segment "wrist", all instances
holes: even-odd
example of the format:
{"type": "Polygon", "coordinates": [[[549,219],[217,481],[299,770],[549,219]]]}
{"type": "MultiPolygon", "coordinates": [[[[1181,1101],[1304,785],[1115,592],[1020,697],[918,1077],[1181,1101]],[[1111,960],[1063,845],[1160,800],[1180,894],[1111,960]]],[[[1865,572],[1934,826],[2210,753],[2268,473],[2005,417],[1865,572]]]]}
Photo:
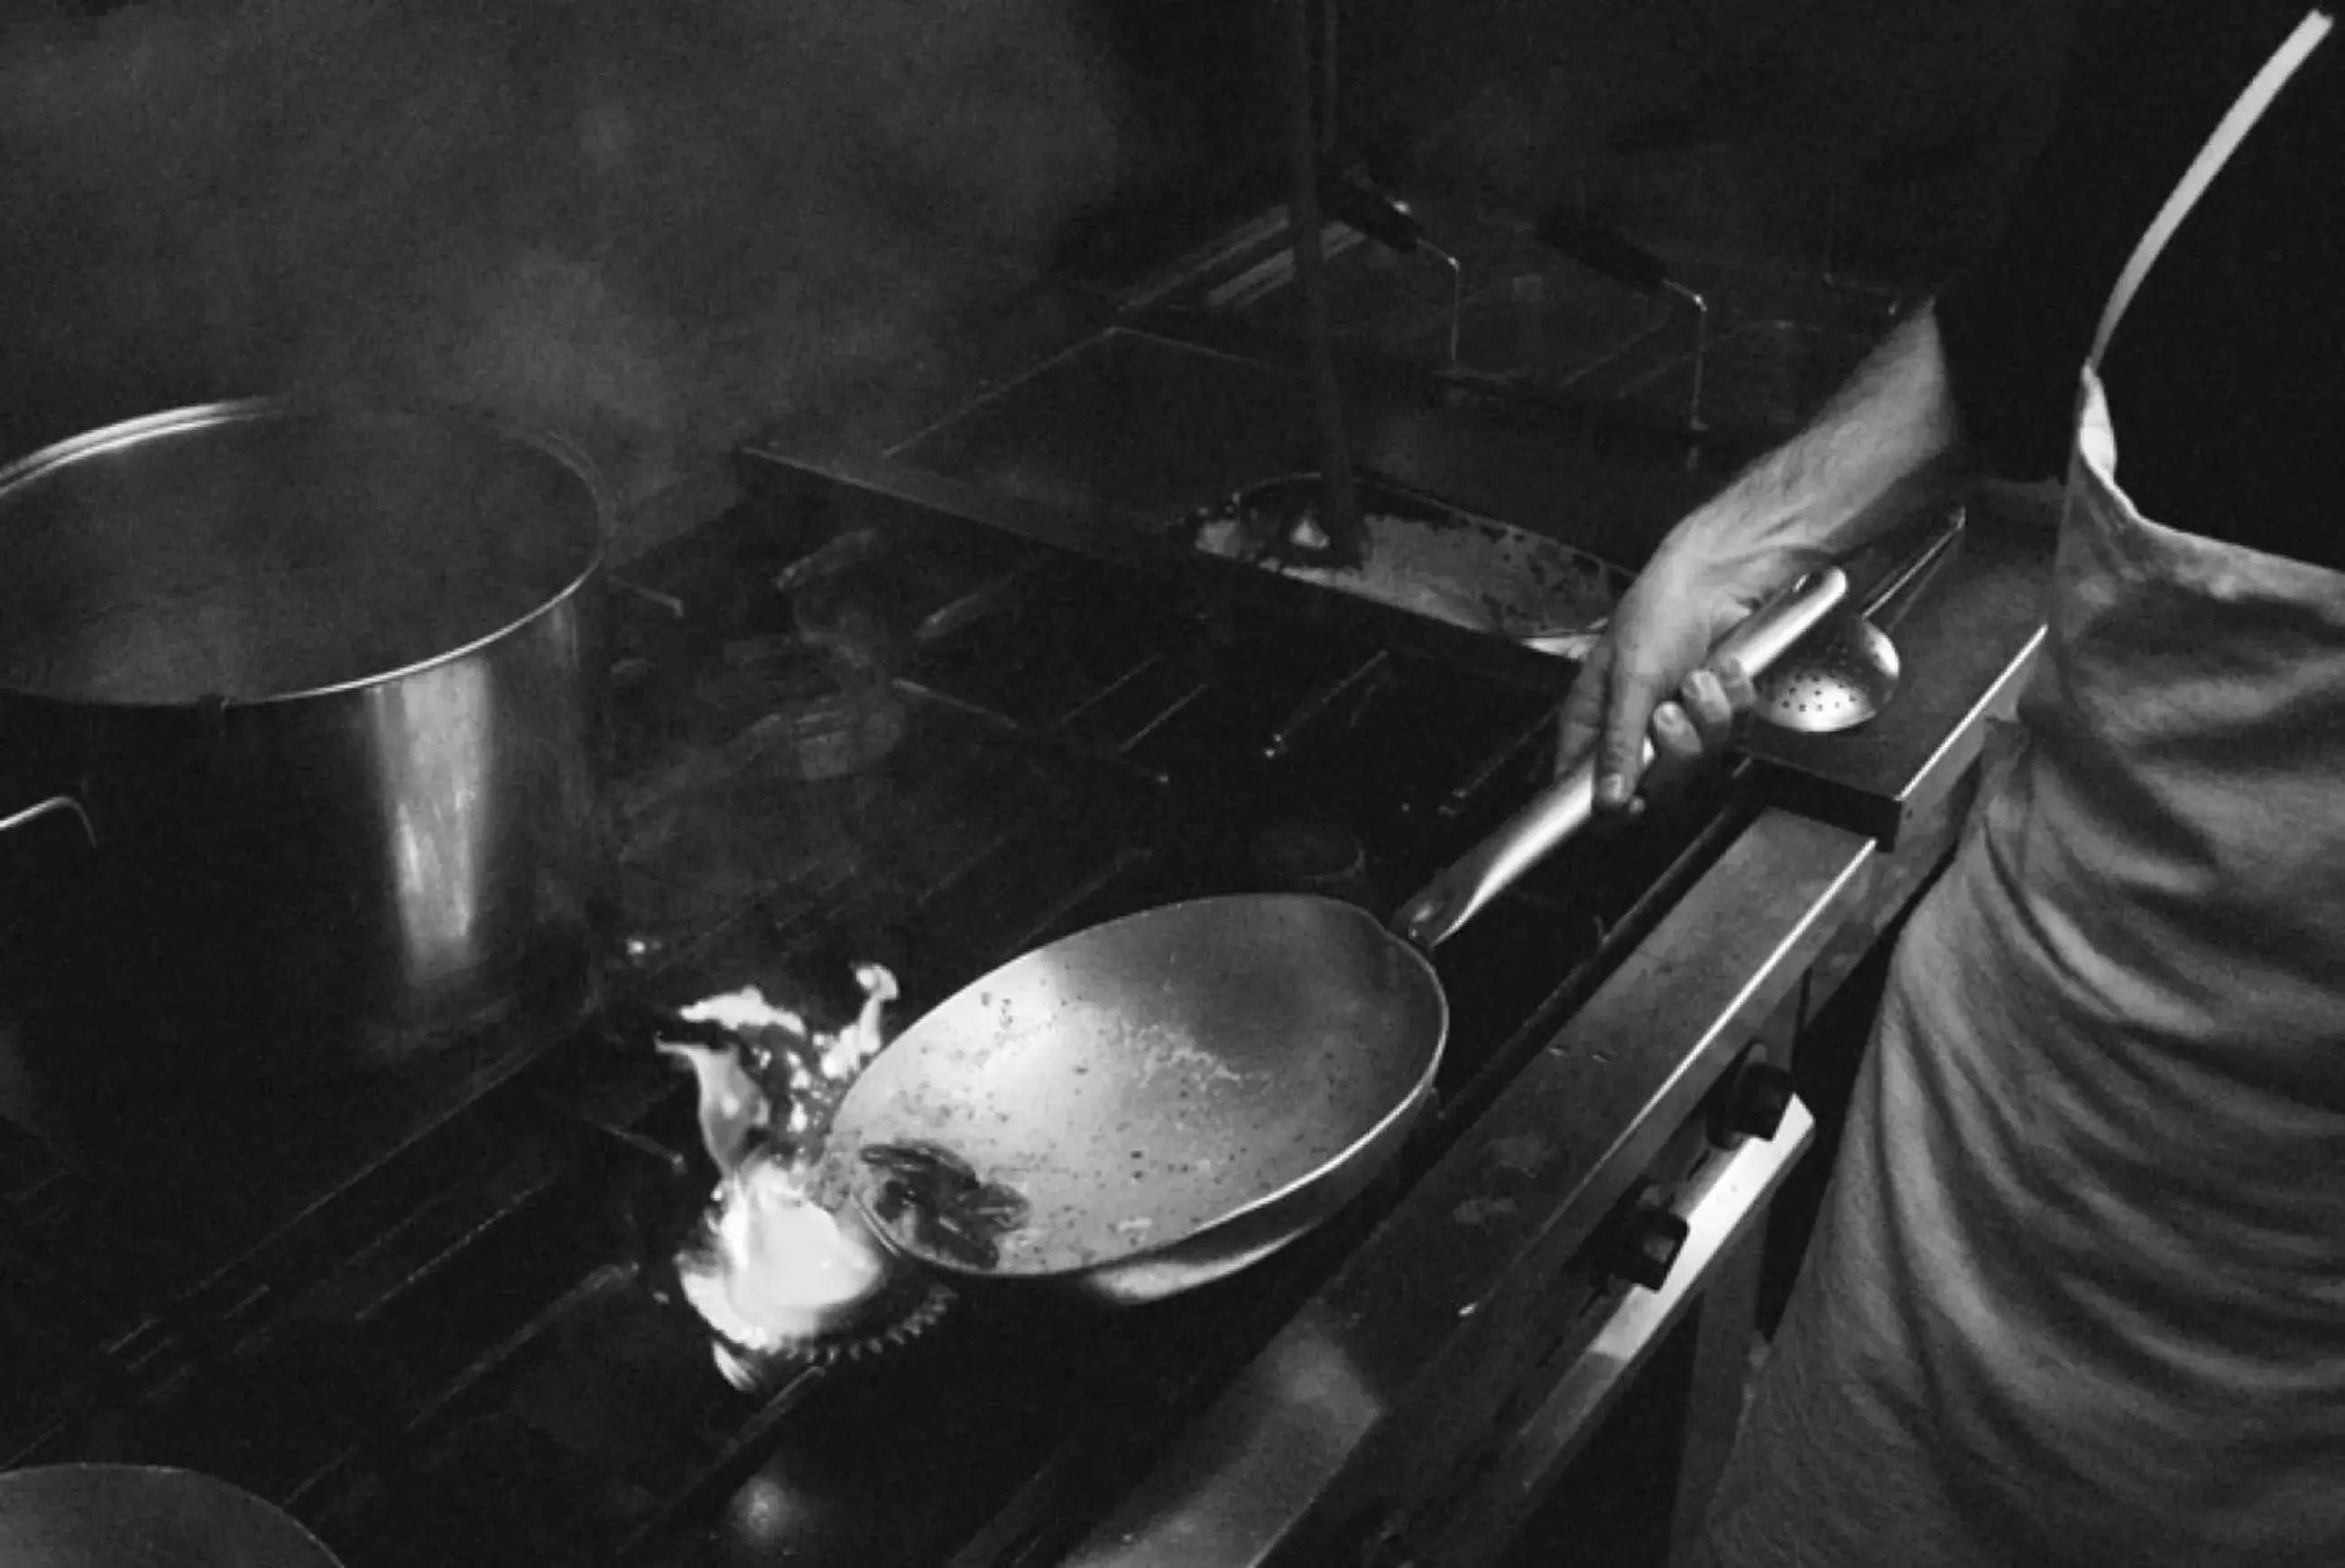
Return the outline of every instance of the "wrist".
{"type": "Polygon", "coordinates": [[[1830,556],[1824,539],[1827,531],[1802,514],[1771,515],[1741,500],[1731,490],[1717,500],[1688,514],[1665,538],[1654,560],[1691,592],[1726,592],[1743,596],[1763,596],[1830,556]]]}

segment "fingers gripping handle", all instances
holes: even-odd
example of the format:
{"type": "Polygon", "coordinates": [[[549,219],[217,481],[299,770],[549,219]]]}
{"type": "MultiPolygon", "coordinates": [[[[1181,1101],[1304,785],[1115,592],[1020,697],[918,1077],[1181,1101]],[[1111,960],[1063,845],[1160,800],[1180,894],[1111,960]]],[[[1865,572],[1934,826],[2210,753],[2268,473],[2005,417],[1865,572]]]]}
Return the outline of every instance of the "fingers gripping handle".
{"type": "MultiPolygon", "coordinates": [[[[1419,947],[1429,951],[1452,935],[1557,846],[1583,828],[1593,815],[1596,758],[1593,753],[1461,858],[1439,873],[1394,916],[1393,930],[1419,947]]],[[[1754,681],[1845,599],[1849,583],[1839,567],[1827,567],[1810,573],[1740,624],[1711,650],[1711,663],[1732,658],[1754,681]]],[[[1643,744],[1643,763],[1650,766],[1653,754],[1650,737],[1643,744]]]]}
{"type": "Polygon", "coordinates": [[[1810,572],[1739,624],[1713,647],[1709,661],[1713,664],[1732,658],[1754,682],[1844,601],[1849,591],[1846,576],[1838,566],[1827,566],[1810,572]]]}

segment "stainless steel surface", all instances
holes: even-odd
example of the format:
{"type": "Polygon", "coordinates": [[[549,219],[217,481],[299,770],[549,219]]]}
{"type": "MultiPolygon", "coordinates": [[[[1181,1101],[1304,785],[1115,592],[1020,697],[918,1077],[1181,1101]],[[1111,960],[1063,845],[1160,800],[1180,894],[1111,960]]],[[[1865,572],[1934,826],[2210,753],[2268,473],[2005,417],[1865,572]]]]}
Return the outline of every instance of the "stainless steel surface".
{"type": "MultiPolygon", "coordinates": [[[[1428,952],[1454,934],[1538,860],[1587,825],[1593,816],[1597,759],[1592,754],[1465,855],[1436,875],[1395,917],[1395,930],[1428,952]]],[[[1712,658],[1731,658],[1754,676],[1763,673],[1843,599],[1848,589],[1845,574],[1835,566],[1811,573],[1745,620],[1716,645],[1712,658]]],[[[1646,764],[1651,761],[1650,741],[1646,741],[1646,764]]]]}
{"type": "MultiPolygon", "coordinates": [[[[1829,822],[1773,810],[1760,818],[1431,1174],[1418,1180],[1376,1233],[1132,1487],[1121,1467],[1104,1487],[1122,1497],[1072,1558],[1086,1563],[1352,1563],[1396,1511],[1427,1521],[1488,1453],[1479,1444],[1544,1395],[1527,1381],[1559,1347],[1555,1300],[1599,1226],[1755,1028],[1819,1005],[1928,878],[1958,822],[1983,721],[2023,674],[2037,618],[2013,628],[1998,585],[2019,580],[2031,596],[2051,551],[2044,540],[1974,539],[1907,632],[1914,666],[1894,711],[1858,734],[1822,739],[1828,749],[1883,750],[1906,797],[1887,804],[1894,826],[1873,836],[1875,799],[1778,764],[1777,784],[1829,822]],[[1979,609],[1945,650],[1922,641],[1953,603],[1979,609]]],[[[746,454],[784,504],[816,499],[820,477],[1094,554],[1145,554],[1206,472],[1214,495],[1282,469],[1264,450],[1304,451],[1300,381],[1240,346],[1231,354],[1156,339],[1179,373],[1147,386],[1158,351],[1128,352],[1145,333],[1113,329],[1043,366],[1014,357],[981,399],[937,400],[922,417],[862,417],[850,435],[805,426],[775,431],[746,454]],[[1194,436],[1168,455],[1164,430],[1194,436]]],[[[1363,366],[1346,389],[1360,462],[1372,473],[1631,566],[1740,460],[1726,436],[1704,443],[1711,472],[1686,470],[1687,442],[1635,438],[1641,419],[1589,428],[1481,386],[1396,389],[1363,366]]],[[[1693,392],[1690,320],[1658,333],[1642,300],[1630,351],[1589,319],[1584,298],[1549,298],[1468,301],[1467,359],[1590,400],[1620,399],[1674,428],[1693,392]],[[1510,347],[1500,356],[1473,351],[1494,333],[1510,347]]],[[[1826,393],[1884,323],[1751,298],[1703,279],[1720,314],[1701,390],[1706,421],[1771,439],[1826,393]]],[[[1039,1557],[1037,1515],[1051,1490],[1039,1485],[987,1538],[1039,1557]]],[[[1447,359],[1447,311],[1413,317],[1417,364],[1447,359]]],[[[1210,278],[1191,291],[1199,310],[1218,310],[1210,278]]],[[[1759,735],[1751,749],[1779,754],[1781,736],[1759,735]]]]}
{"type": "Polygon", "coordinates": [[[1807,1108],[1794,1098],[1771,1139],[1748,1142],[1715,1161],[1697,1178],[1698,1192],[1679,1212],[1688,1224],[1688,1235],[1665,1282],[1657,1290],[1623,1292],[1564,1374],[1521,1421],[1515,1442],[1452,1512],[1447,1528],[1411,1555],[1427,1568],[1447,1565],[1466,1568],[1497,1561],[1521,1525],[1629,1391],[1631,1382],[1695,1303],[1714,1263],[1760,1225],[1771,1198],[1813,1141],[1816,1122],[1807,1108]]]}
{"type": "Polygon", "coordinates": [[[0,1473],[0,1561],[15,1568],[336,1568],[338,1559],[295,1521],[260,1498],[221,1481],[186,1470],[124,1464],[75,1464],[27,1468],[0,1473]]]}
{"type": "Polygon", "coordinates": [[[1311,467],[1312,403],[1306,382],[1286,370],[1143,332],[1116,329],[1100,334],[1033,368],[1016,381],[877,451],[839,451],[820,470],[961,514],[971,503],[984,508],[978,519],[1077,549],[1132,548],[1172,527],[1183,515],[1257,479],[1311,467]]]}
{"type": "Polygon", "coordinates": [[[81,437],[0,472],[0,721],[9,735],[5,785],[24,798],[69,794],[84,812],[95,845],[56,845],[35,866],[25,834],[11,835],[0,943],[28,1041],[48,1069],[119,1067],[142,1077],[264,1061],[395,1063],[542,1004],[574,1009],[585,999],[587,910],[600,875],[597,784],[604,669],[601,576],[607,518],[600,488],[576,459],[543,441],[438,410],[325,410],[250,402],[182,410],[81,437]]]}
{"type": "Polygon", "coordinates": [[[0,523],[11,565],[0,586],[0,693],[117,707],[279,702],[368,683],[445,658],[504,632],[574,591],[600,561],[606,519],[581,469],[546,446],[453,417],[312,411],[248,402],[181,410],[114,427],[50,448],[0,472],[0,523]]]}
{"type": "MultiPolygon", "coordinates": [[[[850,1087],[834,1120],[830,1147],[867,1219],[906,1253],[939,1270],[993,1279],[1057,1280],[1113,1301],[1150,1300],[1233,1273],[1303,1233],[1356,1193],[1395,1151],[1432,1084],[1447,1032],[1448,1007],[1427,955],[1593,817],[1593,758],[1543,792],[1400,907],[1389,938],[1357,907],[1308,895],[1236,895],[1169,905],[1074,934],[976,980],[900,1034],[850,1087]],[[878,1177],[855,1158],[868,1145],[933,1144],[1028,1199],[1032,1218],[1005,1237],[996,1263],[974,1267],[888,1226],[874,1214],[878,1177]]],[[[1846,574],[1832,566],[1809,574],[1736,626],[1714,652],[1761,673],[1846,596],[1846,574]]]]}
{"type": "Polygon", "coordinates": [[[1301,1234],[1356,1193],[1396,1151],[1430,1088],[1447,1034],[1448,1009],[1431,966],[1357,907],[1329,899],[1297,895],[1213,897],[1147,911],[1071,936],[986,975],[918,1020],[872,1061],[840,1104],[828,1141],[868,1212],[872,1179],[855,1156],[867,1144],[916,1140],[939,1145],[1031,1204],[1030,1223],[1004,1238],[998,1268],[974,1270],[871,1221],[906,1250],[936,1269],[989,1279],[1055,1280],[1112,1301],[1150,1300],[1233,1272],[1301,1234]]]}
{"type": "MultiPolygon", "coordinates": [[[[1389,938],[1357,907],[1308,895],[1243,895],[1199,900],[1145,912],[1070,936],[976,980],[909,1027],[860,1076],[838,1109],[829,1145],[867,1219],[908,1255],[943,1271],[994,1279],[1055,1280],[1117,1302],[1150,1300],[1224,1277],[1288,1243],[1356,1194],[1396,1149],[1434,1081],[1449,1011],[1427,955],[1593,817],[1593,758],[1549,787],[1401,906],[1389,938]],[[934,1144],[1028,1199],[1032,1218],[1005,1237],[996,1263],[974,1267],[888,1226],[873,1212],[878,1178],[855,1158],[868,1145],[934,1144]]],[[[1832,566],[1809,574],[1735,627],[1714,652],[1761,673],[1846,596],[1846,574],[1832,566]]]]}
{"type": "Polygon", "coordinates": [[[1888,575],[1855,612],[1831,618],[1760,682],[1755,713],[1761,722],[1801,733],[1832,734],[1873,720],[1893,697],[1901,676],[1901,660],[1892,634],[1913,598],[1927,582],[1929,573],[1958,542],[1965,517],[1959,507],[1949,521],[1936,530],[1910,560],[1888,575]]]}
{"type": "Polygon", "coordinates": [[[1411,1500],[1396,1492],[1441,1483],[1433,1468],[1460,1431],[1481,1432],[1518,1392],[1522,1361],[1554,1340],[1557,1281],[1664,1141],[1680,1128],[1754,1030],[1795,996],[1810,962],[1849,917],[1873,846],[1858,835],[1772,810],[1762,814],[1447,1155],[1067,1560],[1081,1566],[1220,1567],[1358,1561],[1361,1533],[1411,1500]]]}
{"type": "MultiPolygon", "coordinates": [[[[916,1022],[868,1067],[840,1104],[830,1143],[868,1218],[878,1178],[855,1159],[867,1145],[913,1142],[934,1144],[1027,1199],[1032,1218],[1005,1237],[994,1265],[972,1266],[870,1218],[873,1227],[930,1268],[990,1279],[1057,1280],[1111,1300],[1149,1300],[1226,1276],[1287,1243],[1354,1196],[1398,1147],[1437,1069],[1448,1014],[1437,976],[1424,956],[1592,817],[1593,762],[1558,782],[1401,907],[1393,942],[1354,905],[1307,896],[1239,895],[1168,905],[1075,934],[987,975],[916,1022]]],[[[1846,595],[1845,574],[1831,567],[1808,575],[1721,640],[1717,652],[1761,672],[1846,595]]]]}
{"type": "MultiPolygon", "coordinates": [[[[807,481],[838,483],[1091,555],[1153,562],[1187,558],[1183,520],[1250,483],[1312,467],[1309,397],[1300,376],[1274,363],[1132,328],[1116,326],[1043,358],[1033,354],[982,395],[947,404],[911,397],[823,421],[809,414],[765,434],[746,453],[766,482],[801,490],[807,481]]],[[[1656,434],[1651,463],[1599,450],[1590,432],[1435,405],[1420,382],[1378,377],[1346,364],[1348,424],[1360,470],[1632,567],[1673,521],[1717,482],[1682,468],[1683,444],[1656,434]]]]}
{"type": "Polygon", "coordinates": [[[1589,638],[1602,625],[1632,578],[1625,569],[1552,539],[1386,482],[1363,479],[1355,487],[1367,529],[1367,559],[1357,567],[1332,565],[1320,521],[1324,487],[1319,474],[1267,478],[1188,518],[1183,534],[1201,551],[1272,572],[1293,575],[1327,591],[1376,602],[1467,630],[1540,645],[1589,638]]]}
{"type": "Polygon", "coordinates": [[[1711,318],[1709,305],[1703,297],[1672,282],[1667,287],[1689,302],[1696,313],[1696,334],[1688,396],[1687,425],[1690,430],[1701,431],[1707,428],[1702,416],[1704,370],[1708,358],[1711,335],[1711,318]]]}
{"type": "Polygon", "coordinates": [[[1446,264],[1451,274],[1451,290],[1447,342],[1446,365],[1454,373],[1464,369],[1461,354],[1461,339],[1467,290],[1465,269],[1459,258],[1436,248],[1432,250],[1437,258],[1446,264]]]}
{"type": "Polygon", "coordinates": [[[1743,742],[1747,752],[1778,770],[1786,800],[1802,810],[1866,834],[1894,848],[1915,819],[1924,817],[1969,774],[1991,723],[2013,712],[2040,644],[2057,521],[2057,500],[2039,491],[1995,485],[1974,494],[1968,502],[1963,542],[1899,625],[1907,664],[1896,703],[1872,724],[1838,734],[1807,735],[1756,725],[1743,742]]]}

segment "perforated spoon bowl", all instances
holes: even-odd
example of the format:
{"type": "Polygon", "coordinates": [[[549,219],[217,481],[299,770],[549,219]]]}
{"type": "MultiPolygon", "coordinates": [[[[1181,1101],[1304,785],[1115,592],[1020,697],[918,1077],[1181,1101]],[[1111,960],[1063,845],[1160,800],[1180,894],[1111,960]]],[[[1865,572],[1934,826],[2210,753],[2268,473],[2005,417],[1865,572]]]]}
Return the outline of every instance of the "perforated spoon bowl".
{"type": "Polygon", "coordinates": [[[1853,729],[1876,717],[1893,696],[1902,677],[1902,663],[1890,633],[1918,596],[1918,588],[1957,542],[1966,522],[1964,510],[1956,507],[1946,522],[1906,563],[1892,572],[1856,611],[1833,615],[1782,659],[1759,684],[1754,713],[1761,721],[1792,732],[1828,733],[1853,729]]]}

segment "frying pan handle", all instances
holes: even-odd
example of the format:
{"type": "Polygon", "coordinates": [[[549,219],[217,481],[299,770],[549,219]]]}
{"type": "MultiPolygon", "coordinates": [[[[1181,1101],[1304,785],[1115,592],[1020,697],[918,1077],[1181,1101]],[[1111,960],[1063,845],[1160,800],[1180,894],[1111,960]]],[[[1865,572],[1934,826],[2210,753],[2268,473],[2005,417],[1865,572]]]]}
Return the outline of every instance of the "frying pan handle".
{"type": "MultiPolygon", "coordinates": [[[[1593,816],[1596,757],[1593,753],[1461,858],[1440,872],[1397,912],[1392,925],[1396,934],[1427,952],[1450,936],[1555,848],[1585,826],[1593,816]]],[[[1712,658],[1733,657],[1754,680],[1842,602],[1848,592],[1847,576],[1836,565],[1812,572],[1746,619],[1712,650],[1712,658]]],[[[1652,761],[1650,740],[1645,742],[1645,762],[1652,761]]]]}
{"type": "Polygon", "coordinates": [[[0,819],[0,833],[5,833],[56,812],[69,811],[77,818],[91,846],[96,848],[97,841],[95,828],[86,811],[78,800],[69,794],[60,794],[44,800],[0,819]]]}

